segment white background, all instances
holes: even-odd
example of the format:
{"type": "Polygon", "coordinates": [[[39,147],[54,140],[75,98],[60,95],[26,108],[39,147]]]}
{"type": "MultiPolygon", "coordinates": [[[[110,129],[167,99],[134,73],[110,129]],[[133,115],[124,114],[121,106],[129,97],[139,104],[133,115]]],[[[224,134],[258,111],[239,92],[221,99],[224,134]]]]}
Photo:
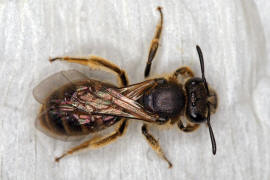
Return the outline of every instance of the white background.
{"type": "Polygon", "coordinates": [[[0,116],[0,179],[133,179],[266,179],[270,179],[270,82],[269,78],[270,70],[269,56],[270,48],[270,18],[269,14],[270,4],[269,0],[259,0],[255,3],[251,0],[192,0],[175,0],[159,1],[155,0],[133,1],[105,1],[39,0],[13,1],[1,0],[0,5],[0,116]],[[181,65],[188,65],[193,69],[196,75],[200,76],[199,62],[195,49],[197,43],[201,46],[205,59],[206,76],[209,83],[219,94],[219,108],[216,114],[212,116],[212,125],[217,143],[217,156],[211,155],[211,146],[208,130],[205,125],[193,133],[185,134],[176,128],[161,131],[155,128],[151,128],[152,133],[158,138],[163,149],[174,165],[172,169],[167,169],[167,164],[152,151],[140,133],[142,122],[130,121],[126,135],[114,143],[103,148],[74,155],[64,159],[58,164],[53,161],[53,158],[79,142],[63,142],[47,137],[35,129],[34,123],[39,107],[32,95],[32,89],[43,79],[61,70],[76,69],[90,75],[92,74],[86,67],[58,62],[51,64],[47,61],[49,57],[67,55],[85,56],[95,54],[109,59],[127,71],[132,84],[143,80],[143,72],[149,47],[159,16],[155,8],[159,5],[163,7],[164,19],[164,29],[159,50],[152,69],[152,74],[171,72],[181,65]]]}

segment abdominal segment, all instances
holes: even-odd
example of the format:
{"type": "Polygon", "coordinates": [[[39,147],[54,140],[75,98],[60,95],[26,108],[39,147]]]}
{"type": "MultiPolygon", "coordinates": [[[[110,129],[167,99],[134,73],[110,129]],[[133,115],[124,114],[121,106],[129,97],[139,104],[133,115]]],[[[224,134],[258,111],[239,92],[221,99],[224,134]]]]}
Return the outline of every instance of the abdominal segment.
{"type": "MultiPolygon", "coordinates": [[[[99,131],[114,124],[121,119],[118,117],[106,115],[95,115],[90,113],[97,112],[101,111],[110,114],[112,103],[108,100],[103,100],[95,95],[93,90],[91,84],[81,84],[77,85],[71,84],[69,86],[61,88],[53,93],[48,99],[46,104],[43,105],[39,118],[43,127],[52,132],[59,135],[64,135],[71,136],[82,135],[91,133],[99,131]]],[[[101,92],[98,93],[102,96],[101,92]]],[[[104,96],[106,95],[104,92],[104,96]]]]}

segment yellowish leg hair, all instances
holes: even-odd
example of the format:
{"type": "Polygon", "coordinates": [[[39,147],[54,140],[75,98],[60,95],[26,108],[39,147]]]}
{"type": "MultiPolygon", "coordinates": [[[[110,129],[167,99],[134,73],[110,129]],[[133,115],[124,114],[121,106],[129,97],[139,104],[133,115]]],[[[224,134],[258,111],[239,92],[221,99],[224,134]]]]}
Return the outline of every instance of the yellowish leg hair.
{"type": "Polygon", "coordinates": [[[194,73],[192,71],[189,67],[181,67],[175,71],[173,75],[176,79],[178,75],[180,75],[185,79],[189,78],[194,77],[194,73]]]}
{"type": "MultiPolygon", "coordinates": [[[[185,79],[188,79],[194,77],[194,73],[192,71],[189,67],[184,67],[186,66],[178,68],[175,72],[174,72],[172,77],[175,79],[177,79],[177,76],[180,75],[185,79]]],[[[185,127],[180,118],[179,120],[177,119],[173,119],[171,123],[171,124],[177,122],[179,123],[177,124],[180,130],[184,131],[185,132],[191,132],[195,130],[200,126],[199,124],[195,124],[187,122],[186,126],[185,127]]]]}
{"type": "Polygon", "coordinates": [[[145,75],[143,76],[148,77],[150,72],[152,62],[155,56],[159,46],[159,42],[163,26],[163,14],[161,8],[162,7],[158,7],[157,9],[160,13],[161,18],[159,23],[158,23],[156,27],[156,31],[154,37],[151,42],[149,53],[148,55],[148,59],[145,70],[145,75]]]}
{"type": "Polygon", "coordinates": [[[148,128],[146,124],[145,123],[142,127],[142,133],[153,150],[163,159],[168,163],[170,169],[172,166],[172,164],[165,155],[160,146],[158,140],[157,140],[148,132],[148,128]]]}
{"type": "Polygon", "coordinates": [[[94,149],[102,147],[113,142],[118,138],[122,136],[125,132],[127,128],[128,123],[126,119],[122,119],[120,124],[118,128],[112,133],[106,136],[102,137],[95,137],[90,139],[77,146],[72,148],[60,156],[55,158],[56,163],[57,162],[65,156],[73,154],[73,153],[87,148],[92,149],[94,149]]]}
{"type": "Polygon", "coordinates": [[[67,62],[75,63],[87,66],[92,69],[104,70],[105,71],[114,73],[118,77],[118,81],[121,87],[127,86],[128,84],[128,80],[126,72],[118,67],[118,66],[114,64],[108,60],[105,59],[97,56],[92,56],[88,58],[64,57],[57,57],[50,59],[50,62],[52,62],[56,60],[69,61],[67,62]]]}
{"type": "Polygon", "coordinates": [[[180,130],[184,131],[185,132],[192,132],[199,128],[200,124],[187,123],[185,127],[181,120],[179,120],[178,124],[177,124],[180,130]]]}

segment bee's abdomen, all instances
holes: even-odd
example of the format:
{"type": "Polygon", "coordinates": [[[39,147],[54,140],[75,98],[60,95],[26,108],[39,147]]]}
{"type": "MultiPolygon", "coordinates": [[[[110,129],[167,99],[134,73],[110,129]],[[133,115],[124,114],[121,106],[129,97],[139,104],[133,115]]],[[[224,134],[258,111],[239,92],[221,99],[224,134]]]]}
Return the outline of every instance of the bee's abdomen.
{"type": "Polygon", "coordinates": [[[43,105],[39,118],[41,122],[42,126],[52,133],[62,136],[80,136],[99,131],[114,124],[120,120],[119,118],[111,116],[106,116],[92,115],[86,112],[81,109],[77,108],[72,105],[71,98],[74,97],[74,93],[79,91],[77,89],[82,87],[75,86],[71,83],[68,87],[62,88],[56,91],[47,99],[47,103],[43,105]]]}

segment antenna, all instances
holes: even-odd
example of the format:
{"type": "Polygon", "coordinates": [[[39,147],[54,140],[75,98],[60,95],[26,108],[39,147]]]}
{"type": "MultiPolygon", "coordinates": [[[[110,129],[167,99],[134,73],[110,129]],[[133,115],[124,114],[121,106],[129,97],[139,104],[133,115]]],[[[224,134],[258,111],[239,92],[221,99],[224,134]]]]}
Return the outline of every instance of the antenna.
{"type": "Polygon", "coordinates": [[[212,152],[214,156],[216,153],[216,143],[214,135],[210,122],[210,107],[209,103],[207,104],[208,108],[208,112],[207,121],[207,125],[209,129],[210,136],[212,147],[212,152]]]}
{"type": "Polygon", "coordinates": [[[203,55],[201,49],[197,44],[196,47],[199,57],[201,68],[202,78],[204,82],[207,92],[208,97],[209,95],[209,91],[207,82],[205,78],[204,69],[204,60],[203,55]]]}
{"type": "MultiPolygon", "coordinates": [[[[214,135],[210,122],[210,106],[208,101],[207,105],[208,109],[207,121],[207,125],[209,129],[210,137],[212,145],[212,151],[215,156],[216,152],[216,143],[214,135]]],[[[201,68],[202,78],[204,82],[205,87],[207,91],[207,95],[210,96],[209,91],[208,85],[205,77],[204,70],[204,60],[203,55],[201,49],[197,44],[196,47],[199,57],[200,63],[201,68]]]]}

